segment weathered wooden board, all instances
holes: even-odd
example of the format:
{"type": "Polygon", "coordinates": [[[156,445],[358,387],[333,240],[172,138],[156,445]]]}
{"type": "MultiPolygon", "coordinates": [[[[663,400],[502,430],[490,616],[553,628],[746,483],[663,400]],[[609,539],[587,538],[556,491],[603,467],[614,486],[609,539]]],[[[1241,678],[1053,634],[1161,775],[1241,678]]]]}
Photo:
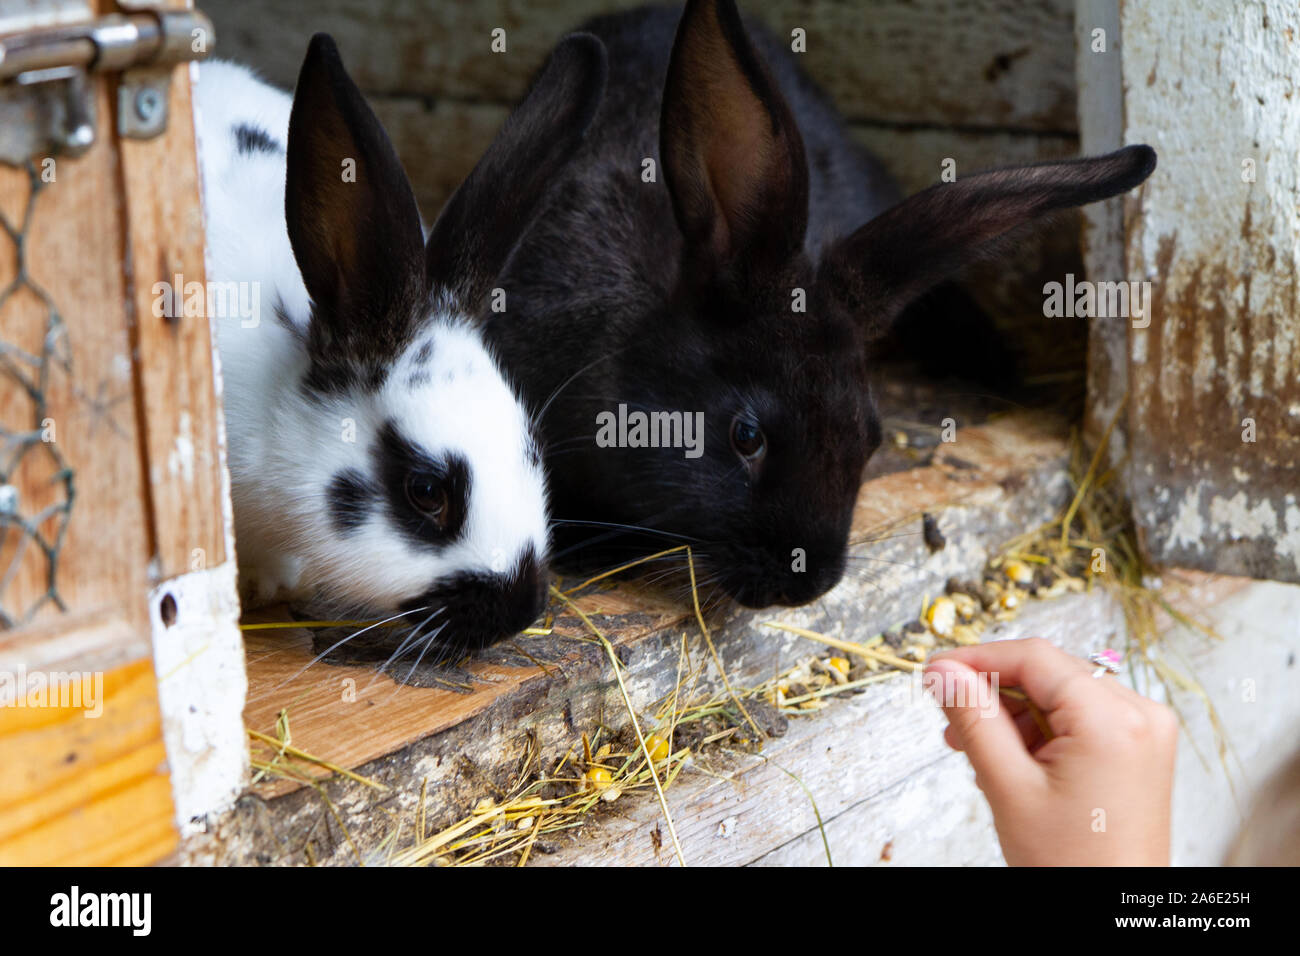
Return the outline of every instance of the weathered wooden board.
{"type": "Polygon", "coordinates": [[[221,564],[226,560],[228,501],[223,489],[218,392],[214,376],[211,316],[204,314],[171,318],[157,315],[160,283],[178,292],[193,283],[205,283],[203,212],[200,201],[190,87],[183,68],[174,72],[167,131],[152,140],[118,139],[127,234],[133,346],[138,356],[140,414],[143,426],[156,581],[221,564]]]}
{"type": "MultiPolygon", "coordinates": [[[[1126,144],[1122,105],[1124,85],[1118,3],[1114,0],[1078,0],[1076,11],[1076,70],[1078,82],[1080,140],[1083,152],[1100,154],[1115,151],[1126,144]]],[[[1088,320],[1087,401],[1084,432],[1094,446],[1113,422],[1107,453],[1112,464],[1122,462],[1127,445],[1127,426],[1122,417],[1117,418],[1127,392],[1127,357],[1129,316],[1095,316],[1088,320]]],[[[1093,281],[1114,281],[1128,277],[1125,262],[1125,211],[1137,209],[1137,199],[1126,195],[1081,209],[1080,249],[1087,277],[1093,281]]]]}
{"type": "MultiPolygon", "coordinates": [[[[730,760],[698,761],[668,792],[668,803],[688,865],[826,865],[827,858],[816,815],[820,813],[835,865],[879,863],[883,854],[899,865],[957,865],[998,861],[996,846],[986,839],[980,848],[946,842],[968,813],[989,812],[959,756],[941,740],[945,720],[917,679],[901,675],[858,696],[832,700],[828,708],[791,721],[787,734],[766,744],[758,756],[733,752],[730,760]],[[949,773],[962,779],[962,787],[941,778],[949,773]]],[[[675,861],[667,840],[658,848],[651,834],[664,823],[658,802],[638,795],[616,805],[616,810],[585,831],[552,839],[559,852],[536,857],[536,865],[665,865],[675,861]]],[[[1031,602],[1019,619],[990,628],[985,640],[1041,636],[1080,656],[1115,643],[1124,626],[1121,608],[1101,596],[1071,595],[1052,602],[1031,602]]]]}
{"type": "MultiPolygon", "coordinates": [[[[396,663],[388,674],[378,675],[374,664],[310,664],[314,657],[310,635],[304,631],[256,630],[245,632],[251,688],[244,717],[250,728],[273,735],[281,708],[290,712],[293,746],[313,754],[330,754],[330,762],[355,768],[398,750],[414,740],[452,729],[502,703],[520,711],[518,701],[533,698],[540,685],[548,685],[560,674],[590,658],[599,658],[599,650],[588,646],[584,655],[582,639],[591,635],[574,615],[569,615],[555,622],[553,637],[520,636],[500,648],[476,656],[463,673],[447,674],[448,680],[461,680],[473,686],[473,693],[437,686],[411,686],[392,679],[409,673],[411,661],[396,663]]],[[[655,632],[682,625],[690,611],[664,599],[631,588],[582,598],[578,605],[598,622],[610,621],[621,642],[636,642],[655,632]]],[[[258,795],[271,798],[297,788],[291,780],[273,779],[256,787],[258,795]]],[[[275,619],[275,614],[263,612],[247,620],[275,619]]]]}
{"type": "MultiPolygon", "coordinates": [[[[991,826],[991,814],[965,757],[950,750],[941,738],[945,720],[918,683],[901,674],[892,681],[856,696],[833,700],[827,709],[791,721],[787,735],[768,743],[758,756],[733,752],[730,762],[689,768],[668,793],[669,806],[689,865],[824,866],[828,844],[834,865],[989,865],[1003,862],[991,826]]],[[[534,857],[533,865],[666,865],[674,861],[670,848],[652,836],[663,828],[662,811],[654,797],[639,795],[616,804],[617,809],[583,831],[551,840],[557,852],[534,857]]],[[[1100,589],[1091,594],[1028,603],[1019,618],[989,629],[985,641],[1041,636],[1079,657],[1103,647],[1123,647],[1125,630],[1124,610],[1100,589]]],[[[1213,578],[1191,572],[1170,580],[1165,595],[1180,611],[1199,617],[1250,587],[1244,579],[1213,578]]],[[[1189,692],[1180,703],[1195,719],[1204,715],[1204,704],[1189,692]]],[[[1203,718],[1192,744],[1203,749],[1212,736],[1203,718]]],[[[1295,675],[1276,682],[1276,691],[1296,682],[1295,675]]]]}
{"type": "Polygon", "coordinates": [[[1123,140],[1153,144],[1161,163],[1129,212],[1123,254],[1124,277],[1151,283],[1151,322],[1129,322],[1127,359],[1130,492],[1145,548],[1157,562],[1300,582],[1300,264],[1300,209],[1295,202],[1300,179],[1300,100],[1294,96],[1294,69],[1300,36],[1300,8],[1281,0],[1249,4],[1195,3],[1120,4],[1117,19],[1121,33],[1122,102],[1109,105],[1122,119],[1123,140]]]}
{"type": "MultiPolygon", "coordinates": [[[[544,669],[506,645],[470,668],[475,693],[466,696],[435,687],[400,687],[359,668],[312,663],[307,643],[250,632],[248,725],[269,734],[281,707],[288,710],[294,746],[391,786],[384,794],[345,780],[326,785],[358,847],[373,847],[390,834],[395,819],[408,819],[427,781],[430,826],[446,821],[513,773],[524,750],[535,743],[544,759],[556,759],[599,723],[624,724],[623,705],[602,649],[564,635],[583,635],[580,622],[561,612],[555,636],[516,643],[545,665],[544,669]],[[355,680],[356,701],[346,699],[344,680],[355,680]]],[[[925,596],[941,592],[947,577],[973,574],[999,544],[1057,512],[1067,498],[1065,423],[1032,415],[1018,415],[957,432],[958,440],[937,453],[932,466],[887,474],[864,485],[854,522],[853,569],[841,585],[814,606],[762,613],[729,608],[711,618],[725,668],[736,683],[756,683],[816,652],[801,639],[766,628],[761,622],[775,619],[859,640],[916,615],[925,596]],[[922,512],[934,513],[949,544],[932,555],[920,535],[922,512]]],[[[314,792],[273,781],[241,801],[233,813],[208,820],[209,832],[189,839],[184,855],[190,862],[299,861],[309,841],[317,861],[348,862],[353,853],[314,792]]],[[[675,682],[682,634],[688,634],[692,657],[707,654],[686,609],[632,583],[585,598],[628,669],[630,695],[640,709],[670,691],[675,682]]]]}
{"type": "MultiPolygon", "coordinates": [[[[117,74],[96,74],[91,85],[97,108],[94,146],[81,158],[35,156],[30,169],[0,168],[0,209],[6,217],[0,284],[13,292],[0,306],[0,495],[0,659],[5,673],[49,680],[55,669],[103,677],[108,709],[94,720],[39,707],[8,727],[0,752],[21,770],[7,777],[5,853],[22,862],[153,862],[177,842],[175,813],[202,812],[220,795],[231,797],[244,778],[240,694],[230,694],[224,715],[231,763],[223,787],[191,788],[190,765],[210,769],[207,700],[181,681],[180,634],[203,631],[204,643],[185,646],[186,664],[207,652],[195,672],[231,663],[242,678],[219,409],[208,314],[169,319],[158,314],[159,283],[203,283],[203,235],[188,81],[182,68],[172,75],[166,132],[150,141],[124,138],[117,130],[117,74]],[[203,574],[218,569],[204,600],[179,603],[167,588],[180,575],[203,574]],[[160,703],[154,668],[156,634],[175,692],[160,703]],[[181,773],[182,800],[173,803],[164,740],[181,773]],[[224,614],[177,622],[176,614],[223,606],[224,614]],[[38,716],[61,720],[32,736],[38,716]]],[[[99,12],[116,12],[118,5],[102,0],[99,12]]]]}
{"type": "MultiPolygon", "coordinates": [[[[1072,0],[867,0],[861,2],[750,0],[740,5],[783,37],[798,27],[807,32],[806,66],[850,118],[894,123],[1070,132],[1075,128],[1072,0]]],[[[368,93],[511,103],[521,96],[528,80],[557,39],[592,15],[638,6],[637,0],[503,0],[473,4],[402,0],[317,0],[309,5],[285,0],[210,0],[203,8],[214,18],[221,40],[221,54],[258,64],[271,80],[291,88],[309,37],[319,30],[334,34],[346,64],[362,89],[368,93]],[[506,52],[492,53],[492,30],[505,30],[506,52]]]]}
{"type": "MultiPolygon", "coordinates": [[[[13,283],[21,260],[31,284],[22,284],[0,308],[0,397],[0,428],[4,429],[0,476],[14,490],[17,522],[7,516],[0,528],[0,610],[13,625],[59,616],[59,604],[45,595],[56,595],[62,606],[83,613],[123,614],[146,634],[148,535],[133,376],[133,347],[124,310],[129,292],[120,265],[124,257],[124,209],[113,198],[118,187],[119,167],[110,145],[76,159],[59,159],[37,167],[35,200],[28,171],[0,166],[0,210],[22,237],[22,253],[8,235],[0,235],[0,284],[13,283]],[[48,551],[32,535],[19,530],[18,520],[39,533],[48,551]],[[32,286],[49,294],[48,303],[37,296],[32,286]]],[[[111,110],[106,90],[99,89],[100,136],[109,135],[111,110]]]]}
{"type": "MultiPolygon", "coordinates": [[[[954,159],[958,173],[1076,155],[1071,4],[1066,0],[989,0],[859,3],[776,1],[742,4],[783,33],[798,27],[808,30],[806,65],[850,119],[852,134],[879,155],[908,194],[936,182],[943,160],[954,159]]],[[[486,148],[546,50],[564,30],[590,14],[635,5],[584,0],[530,4],[423,5],[399,0],[366,4],[334,0],[304,8],[293,4],[222,0],[206,7],[217,19],[223,55],[245,60],[285,87],[292,86],[308,36],[317,29],[335,32],[345,59],[396,144],[426,220],[431,221],[486,148]],[[507,31],[507,50],[499,55],[489,50],[490,31],[498,26],[507,31]]],[[[1076,217],[1065,215],[994,262],[972,270],[965,284],[1012,344],[1025,376],[1079,369],[1087,332],[1084,322],[1042,321],[1042,286],[1078,268],[1076,217]]]]}

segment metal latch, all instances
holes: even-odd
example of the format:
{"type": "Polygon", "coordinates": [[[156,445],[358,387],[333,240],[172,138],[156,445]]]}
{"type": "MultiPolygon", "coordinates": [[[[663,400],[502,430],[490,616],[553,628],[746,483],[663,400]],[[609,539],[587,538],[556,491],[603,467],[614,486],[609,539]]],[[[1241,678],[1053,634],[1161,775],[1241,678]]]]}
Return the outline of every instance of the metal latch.
{"type": "Polygon", "coordinates": [[[119,0],[119,12],[96,17],[88,0],[0,0],[0,160],[17,165],[45,152],[77,156],[92,146],[96,130],[93,72],[120,72],[117,115],[119,135],[144,140],[158,135],[166,129],[172,66],[207,57],[215,38],[211,21],[198,10],[160,8],[155,2],[119,0]]]}

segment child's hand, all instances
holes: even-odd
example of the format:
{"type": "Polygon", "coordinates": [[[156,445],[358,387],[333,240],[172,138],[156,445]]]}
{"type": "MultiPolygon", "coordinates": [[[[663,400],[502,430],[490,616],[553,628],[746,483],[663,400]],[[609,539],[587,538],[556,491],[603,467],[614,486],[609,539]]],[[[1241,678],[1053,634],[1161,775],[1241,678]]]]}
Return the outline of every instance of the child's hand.
{"type": "Polygon", "coordinates": [[[1005,858],[1010,865],[1168,865],[1169,857],[1170,804],[1178,725],[1171,710],[1124,687],[1111,677],[1093,678],[1094,667],[1038,638],[965,647],[934,656],[925,668],[926,687],[938,697],[949,722],[944,739],[955,749],[964,751],[976,771],[976,781],[990,803],[1005,858]],[[996,678],[999,689],[1018,688],[1038,707],[1041,717],[1025,702],[1004,697],[990,702],[990,682],[996,678]],[[1050,729],[1050,739],[1039,726],[1040,718],[1050,729]],[[965,694],[952,696],[958,684],[965,694]]]}

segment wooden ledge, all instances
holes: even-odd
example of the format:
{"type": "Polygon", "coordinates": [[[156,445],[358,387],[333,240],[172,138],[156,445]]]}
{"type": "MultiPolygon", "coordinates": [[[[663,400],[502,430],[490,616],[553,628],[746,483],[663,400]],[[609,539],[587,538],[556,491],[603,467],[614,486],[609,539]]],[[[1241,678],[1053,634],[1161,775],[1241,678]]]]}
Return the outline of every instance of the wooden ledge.
{"type": "MultiPolygon", "coordinates": [[[[251,729],[274,736],[276,716],[287,708],[294,747],[382,783],[391,789],[380,792],[348,779],[333,779],[326,785],[358,847],[373,846],[392,831],[394,816],[410,820],[425,784],[429,826],[451,818],[513,772],[526,748],[537,747],[543,759],[556,759],[602,722],[614,728],[626,723],[625,710],[603,651],[574,614],[555,607],[554,633],[547,637],[523,637],[490,650],[466,668],[472,694],[446,688],[402,686],[364,666],[313,665],[310,636],[304,631],[247,631],[249,695],[245,718],[251,729]]],[[[1001,543],[1055,515],[1069,497],[1067,427],[1062,419],[1026,412],[957,432],[957,442],[942,446],[928,466],[885,475],[864,483],[855,515],[851,569],[840,586],[811,606],[763,611],[723,610],[710,621],[724,665],[734,683],[754,684],[818,652],[813,644],[760,625],[772,619],[861,641],[916,615],[925,596],[940,593],[948,577],[975,575],[1001,543]],[[932,554],[922,540],[921,514],[934,516],[948,544],[932,554]]],[[[316,793],[287,780],[265,780],[230,812],[188,842],[184,856],[192,862],[297,862],[310,838],[316,861],[349,862],[353,853],[316,793]]],[[[641,709],[673,689],[682,634],[687,635],[692,655],[704,652],[690,609],[631,580],[579,599],[578,604],[608,636],[627,668],[633,704],[641,709]]]]}

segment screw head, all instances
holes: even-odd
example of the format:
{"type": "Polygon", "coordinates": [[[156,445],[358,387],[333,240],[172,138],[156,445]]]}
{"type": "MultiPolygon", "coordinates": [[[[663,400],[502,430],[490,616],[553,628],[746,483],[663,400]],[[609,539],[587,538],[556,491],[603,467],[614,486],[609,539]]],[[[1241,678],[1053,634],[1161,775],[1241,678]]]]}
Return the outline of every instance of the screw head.
{"type": "Polygon", "coordinates": [[[163,107],[162,97],[157,89],[150,87],[143,87],[135,94],[134,105],[135,111],[138,117],[142,122],[151,123],[156,121],[163,107]]]}

